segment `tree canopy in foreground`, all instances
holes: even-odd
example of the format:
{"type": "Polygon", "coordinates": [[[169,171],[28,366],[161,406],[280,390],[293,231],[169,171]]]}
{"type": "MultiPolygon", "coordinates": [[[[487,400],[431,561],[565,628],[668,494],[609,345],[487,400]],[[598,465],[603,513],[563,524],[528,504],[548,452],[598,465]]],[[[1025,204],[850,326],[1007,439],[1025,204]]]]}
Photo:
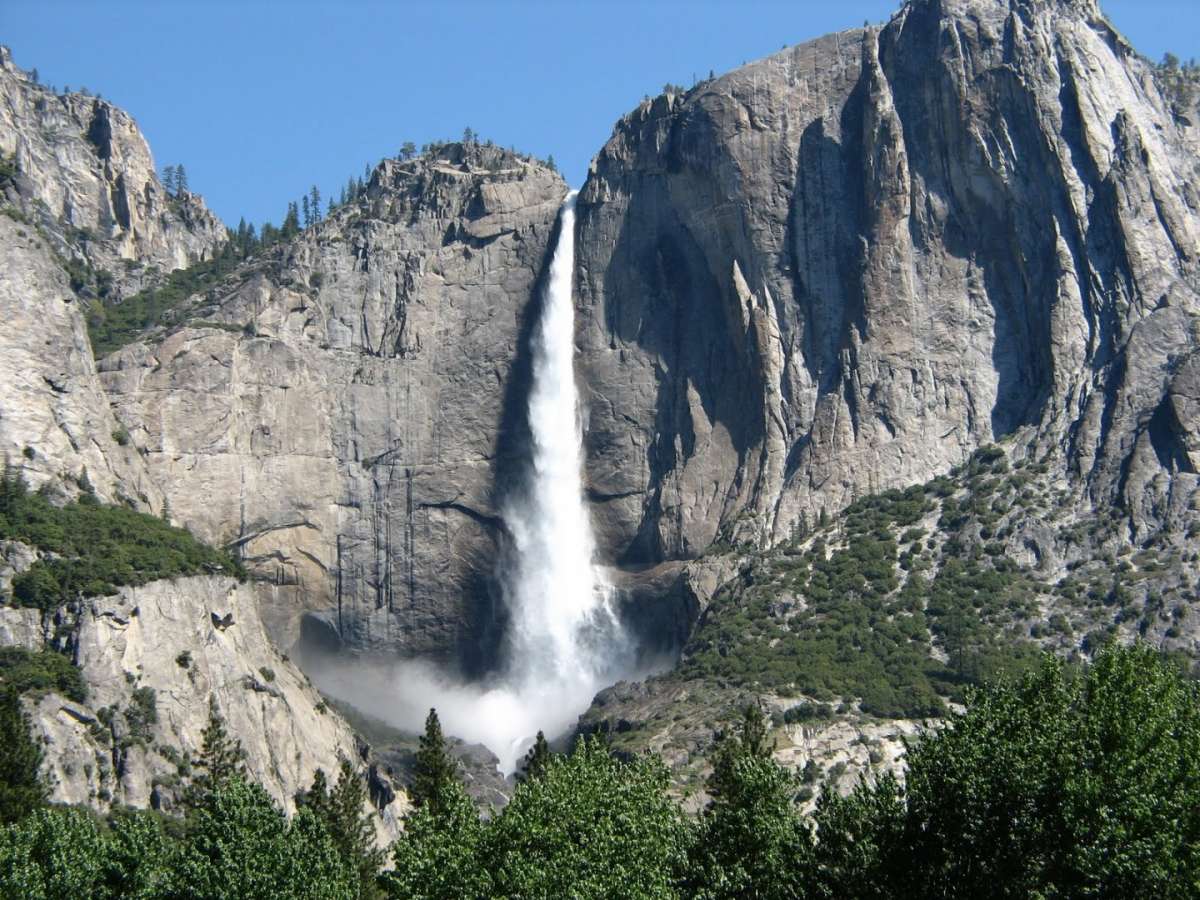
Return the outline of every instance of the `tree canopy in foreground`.
{"type": "Polygon", "coordinates": [[[104,822],[84,810],[39,808],[0,831],[0,897],[367,897],[468,898],[499,897],[660,898],[1193,897],[1200,893],[1200,707],[1196,686],[1152,649],[1140,646],[1105,650],[1090,667],[1075,670],[1050,657],[1032,674],[972,693],[963,712],[910,746],[905,784],[888,774],[844,797],[826,792],[810,820],[796,812],[797,780],[773,761],[762,718],[753,708],[716,752],[712,802],[698,818],[687,817],[669,796],[667,770],[654,755],[619,760],[595,737],[582,739],[569,756],[541,753],[536,774],[519,782],[507,807],[481,817],[447,762],[435,716],[422,746],[429,771],[417,772],[427,793],[391,849],[392,870],[382,874],[358,812],[363,794],[345,768],[331,793],[322,774],[290,820],[237,770],[199,785],[182,829],[167,830],[153,814],[122,814],[104,822]]]}

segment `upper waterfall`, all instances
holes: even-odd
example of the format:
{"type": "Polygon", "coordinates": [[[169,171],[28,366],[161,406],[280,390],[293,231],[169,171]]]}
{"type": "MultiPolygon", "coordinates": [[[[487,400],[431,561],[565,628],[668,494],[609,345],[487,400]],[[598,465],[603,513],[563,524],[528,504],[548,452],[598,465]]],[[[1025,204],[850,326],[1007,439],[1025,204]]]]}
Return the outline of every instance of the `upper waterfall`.
{"type": "Polygon", "coordinates": [[[508,538],[499,560],[497,574],[508,615],[506,636],[494,674],[484,682],[465,683],[420,661],[397,662],[392,673],[377,680],[364,666],[340,667],[326,660],[319,675],[323,689],[387,711],[389,720],[417,728],[431,706],[436,708],[448,734],[484,744],[496,754],[503,773],[513,773],[539,729],[552,738],[569,731],[600,689],[633,674],[636,652],[612,605],[613,591],[595,560],[595,544],[584,496],[582,418],[575,376],[575,330],[573,291],[575,256],[575,192],[569,193],[561,206],[557,240],[544,293],[532,307],[539,316],[531,333],[530,354],[532,377],[525,413],[531,438],[525,476],[500,507],[508,538]]]}
{"type": "MultiPolygon", "coordinates": [[[[513,543],[502,576],[511,619],[504,678],[525,707],[532,730],[561,731],[569,727],[610,675],[622,668],[628,643],[609,603],[611,591],[594,564],[595,546],[583,492],[582,426],[574,370],[574,233],[576,192],[569,193],[561,209],[559,233],[532,347],[533,378],[527,411],[532,443],[529,483],[501,510],[513,543]]],[[[512,754],[518,754],[533,733],[515,734],[512,754]]],[[[506,760],[501,752],[503,768],[515,766],[516,759],[506,760]]]]}

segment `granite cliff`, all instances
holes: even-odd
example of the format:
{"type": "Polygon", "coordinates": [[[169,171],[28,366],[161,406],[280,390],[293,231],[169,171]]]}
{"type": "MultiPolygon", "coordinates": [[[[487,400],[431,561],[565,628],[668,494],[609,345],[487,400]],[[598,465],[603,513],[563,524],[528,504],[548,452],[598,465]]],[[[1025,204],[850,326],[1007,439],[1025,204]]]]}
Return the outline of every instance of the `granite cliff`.
{"type": "Polygon", "coordinates": [[[500,528],[496,495],[520,458],[520,401],[528,364],[521,349],[565,185],[555,172],[494,147],[450,145],[426,159],[382,162],[363,195],[289,243],[243,268],[186,312],[182,326],[124,348],[99,364],[106,393],[176,515],[208,540],[234,546],[256,575],[269,622],[283,647],[297,641],[304,612],[309,639],[322,646],[421,656],[468,671],[481,671],[493,655],[503,616],[493,579],[500,528]]]}
{"type": "Polygon", "coordinates": [[[919,0],[905,5],[885,27],[841,32],[782,52],[681,94],[661,94],[624,118],[595,161],[579,201],[581,380],[589,389],[588,467],[597,516],[609,557],[638,565],[698,556],[721,536],[766,546],[868,492],[923,481],[963,461],[974,448],[1024,428],[1092,504],[1121,504],[1132,536],[1143,537],[1189,516],[1196,466],[1194,397],[1199,219],[1193,124],[1172,114],[1145,63],[1089,2],[919,0]]]}
{"type": "MultiPolygon", "coordinates": [[[[802,43],[718,78],[648,99],[620,121],[596,158],[577,202],[577,373],[584,395],[587,490],[602,556],[648,649],[684,653],[682,677],[603,696],[587,726],[631,733],[708,690],[690,723],[710,721],[732,677],[712,657],[739,654],[736,632],[788,643],[822,607],[811,573],[840,560],[859,507],[890,490],[928,484],[914,509],[874,527],[891,574],[846,598],[892,624],[929,608],[904,590],[913,559],[934,583],[965,543],[991,547],[980,572],[1020,573],[1026,589],[1002,618],[982,604],[956,612],[988,625],[977,651],[1026,641],[1085,654],[1095,629],[1145,634],[1193,656],[1200,648],[1185,615],[1193,602],[1200,373],[1200,173],[1196,111],[1164,95],[1154,71],[1105,20],[1095,0],[911,0],[886,23],[802,43]],[[1125,555],[1141,579],[1117,592],[1092,570],[1125,555]],[[1075,611],[1075,588],[1118,600],[1075,611]],[[977,468],[998,451],[1017,474],[977,468]]],[[[239,593],[280,649],[419,658],[480,678],[494,665],[507,618],[496,582],[503,495],[524,477],[528,339],[566,185],[550,166],[474,141],[378,164],[364,193],[292,239],[259,253],[116,352],[92,359],[84,306],[120,299],[218,251],[226,232],[195,195],[166,196],[133,120],[99,98],[53,95],[0,55],[0,148],[3,152],[0,307],[16,326],[0,333],[0,448],[32,481],[76,489],[84,474],[101,498],[172,516],[208,542],[235,549],[254,577],[239,593]]],[[[872,702],[858,682],[770,685],[853,713],[914,719],[928,710],[925,690],[944,689],[941,671],[913,697],[872,702]]],[[[927,660],[947,664],[949,626],[936,613],[904,638],[927,660]]],[[[653,745],[688,758],[707,739],[671,725],[653,745]]],[[[245,716],[246,734],[291,727],[245,716]]],[[[346,750],[337,725],[319,756],[346,750]]],[[[832,741],[849,761],[853,727],[832,741]]],[[[823,744],[807,727],[794,746],[823,744]]]]}

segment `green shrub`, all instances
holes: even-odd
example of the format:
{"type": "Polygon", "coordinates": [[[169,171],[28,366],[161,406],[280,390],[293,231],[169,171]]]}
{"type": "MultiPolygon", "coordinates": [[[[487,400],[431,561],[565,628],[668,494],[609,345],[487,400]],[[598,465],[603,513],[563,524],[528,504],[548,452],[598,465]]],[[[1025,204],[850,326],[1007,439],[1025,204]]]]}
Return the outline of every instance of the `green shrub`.
{"type": "Polygon", "coordinates": [[[100,504],[91,494],[60,507],[51,503],[42,493],[29,493],[20,477],[7,467],[0,481],[0,539],[21,541],[55,556],[40,560],[12,581],[13,598],[17,604],[46,611],[81,597],[113,594],[121,586],[134,586],[165,578],[208,573],[223,573],[245,578],[244,569],[227,555],[200,542],[185,529],[175,528],[160,519],[124,507],[100,504]]]}
{"type": "Polygon", "coordinates": [[[139,687],[132,692],[130,703],[125,712],[126,721],[129,727],[129,737],[132,742],[145,744],[151,739],[153,726],[158,720],[157,712],[156,695],[153,689],[148,687],[139,687]]]}
{"type": "Polygon", "coordinates": [[[89,311],[87,324],[94,355],[100,358],[133,341],[148,328],[166,322],[172,312],[177,309],[191,296],[212,287],[240,264],[243,258],[230,242],[215,258],[196,263],[189,267],[171,272],[162,284],[122,299],[120,303],[110,304],[94,303],[89,311]]]}
{"type": "Polygon", "coordinates": [[[1050,897],[1194,897],[1200,864],[1200,694],[1197,687],[1148,647],[1109,649],[1081,675],[1048,658],[1036,673],[970,696],[966,713],[909,749],[905,788],[888,777],[845,798],[826,793],[817,813],[818,843],[810,876],[823,883],[817,896],[1050,897]]]}
{"type": "Polygon", "coordinates": [[[79,670],[65,655],[49,650],[33,652],[19,647],[0,647],[0,689],[9,688],[17,693],[54,691],[76,702],[86,702],[87,695],[86,685],[79,670]]]}

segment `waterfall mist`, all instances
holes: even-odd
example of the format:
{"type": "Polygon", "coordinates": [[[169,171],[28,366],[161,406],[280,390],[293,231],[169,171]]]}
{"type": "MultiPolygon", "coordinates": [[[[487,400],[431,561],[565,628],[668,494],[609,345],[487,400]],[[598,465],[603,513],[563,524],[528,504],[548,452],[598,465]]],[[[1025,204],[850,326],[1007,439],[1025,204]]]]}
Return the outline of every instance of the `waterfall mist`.
{"type": "Polygon", "coordinates": [[[613,590],[594,563],[595,546],[582,486],[582,430],[574,372],[574,309],[573,296],[575,192],[569,193],[561,209],[559,230],[539,319],[532,337],[532,381],[527,410],[532,449],[526,482],[502,504],[501,512],[511,539],[501,559],[498,573],[510,619],[499,671],[484,684],[462,684],[421,663],[399,663],[385,668],[328,662],[313,671],[323,689],[407,730],[419,730],[427,709],[437,707],[445,731],[471,742],[483,743],[498,756],[502,772],[512,773],[540,729],[551,739],[570,729],[598,690],[633,673],[635,650],[611,605],[613,590]]]}

